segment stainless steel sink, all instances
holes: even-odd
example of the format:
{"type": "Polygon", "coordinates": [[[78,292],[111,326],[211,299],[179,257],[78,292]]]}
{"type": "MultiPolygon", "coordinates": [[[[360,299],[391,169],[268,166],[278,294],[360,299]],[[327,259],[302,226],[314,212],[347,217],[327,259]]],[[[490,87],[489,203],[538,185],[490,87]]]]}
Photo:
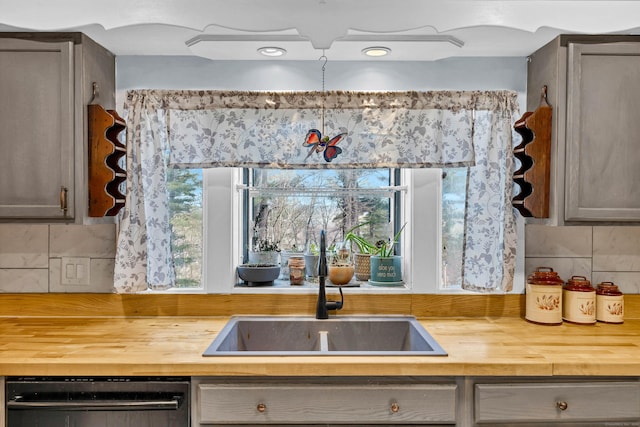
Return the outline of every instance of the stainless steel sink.
{"type": "Polygon", "coordinates": [[[401,355],[442,356],[448,355],[413,316],[384,316],[338,317],[322,320],[309,317],[269,316],[258,317],[250,316],[233,316],[207,349],[202,356],[260,356],[271,355],[275,356],[292,355],[401,355]]]}

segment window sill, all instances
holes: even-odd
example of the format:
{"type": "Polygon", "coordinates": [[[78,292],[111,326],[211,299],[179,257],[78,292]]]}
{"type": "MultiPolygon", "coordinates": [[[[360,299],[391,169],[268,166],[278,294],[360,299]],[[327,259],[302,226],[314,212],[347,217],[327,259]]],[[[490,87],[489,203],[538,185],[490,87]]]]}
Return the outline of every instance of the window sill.
{"type": "MultiPolygon", "coordinates": [[[[289,281],[277,279],[273,285],[265,286],[248,286],[241,282],[236,284],[233,289],[232,293],[318,293],[318,284],[317,279],[306,280],[303,285],[291,285],[289,281]]],[[[345,292],[352,293],[411,293],[411,288],[408,283],[401,286],[375,286],[370,284],[366,281],[360,281],[354,280],[348,284],[343,286],[334,285],[330,283],[325,284],[327,293],[338,292],[338,288],[342,288],[345,292]]]]}

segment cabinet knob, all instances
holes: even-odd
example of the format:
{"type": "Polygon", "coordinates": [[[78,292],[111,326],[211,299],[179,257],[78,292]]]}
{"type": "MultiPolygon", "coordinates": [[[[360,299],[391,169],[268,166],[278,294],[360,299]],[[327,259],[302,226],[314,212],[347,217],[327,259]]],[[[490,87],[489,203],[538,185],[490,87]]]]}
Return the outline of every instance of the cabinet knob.
{"type": "Polygon", "coordinates": [[[399,412],[400,407],[399,407],[398,403],[394,402],[393,404],[392,402],[390,409],[392,413],[396,413],[399,412]]]}
{"type": "Polygon", "coordinates": [[[262,413],[266,411],[266,405],[263,403],[259,403],[256,408],[258,412],[262,413]]]}
{"type": "Polygon", "coordinates": [[[563,401],[559,401],[555,403],[557,404],[556,405],[559,410],[564,411],[568,408],[568,406],[567,402],[563,401]]]}

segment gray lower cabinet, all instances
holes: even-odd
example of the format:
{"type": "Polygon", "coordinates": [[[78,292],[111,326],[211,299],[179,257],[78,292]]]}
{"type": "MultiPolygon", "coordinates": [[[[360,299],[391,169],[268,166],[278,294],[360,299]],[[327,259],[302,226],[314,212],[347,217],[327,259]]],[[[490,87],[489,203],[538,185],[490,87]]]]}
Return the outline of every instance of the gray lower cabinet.
{"type": "Polygon", "coordinates": [[[553,109],[550,207],[553,223],[559,225],[575,222],[623,222],[640,221],[640,170],[637,166],[640,161],[640,122],[638,114],[640,110],[640,36],[593,36],[567,35],[558,37],[531,55],[529,59],[527,89],[527,111],[533,111],[539,105],[542,86],[547,86],[547,98],[553,109]]]}
{"type": "Polygon", "coordinates": [[[526,382],[480,382],[474,384],[474,419],[477,426],[501,425],[579,425],[583,426],[636,425],[640,422],[640,383],[636,380],[625,381],[564,381],[526,382]]]}
{"type": "Polygon", "coordinates": [[[250,425],[270,424],[317,425],[455,425],[457,416],[457,385],[454,381],[430,383],[414,383],[379,380],[362,380],[355,378],[349,381],[321,381],[316,379],[298,380],[278,380],[274,381],[258,380],[245,382],[229,381],[196,380],[192,382],[194,400],[193,426],[241,424],[250,425]]]}
{"type": "Polygon", "coordinates": [[[99,96],[94,100],[107,108],[115,108],[115,56],[81,33],[40,33],[2,32],[0,36],[0,123],[2,130],[0,137],[0,182],[0,220],[63,220],[67,222],[82,222],[87,215],[88,207],[87,184],[88,150],[87,106],[93,97],[93,82],[97,84],[99,96]]]}
{"type": "Polygon", "coordinates": [[[531,377],[469,377],[351,378],[229,378],[192,377],[192,426],[253,425],[452,425],[459,427],[515,427],[560,425],[566,427],[640,426],[640,378],[571,377],[566,379],[531,377]]]}

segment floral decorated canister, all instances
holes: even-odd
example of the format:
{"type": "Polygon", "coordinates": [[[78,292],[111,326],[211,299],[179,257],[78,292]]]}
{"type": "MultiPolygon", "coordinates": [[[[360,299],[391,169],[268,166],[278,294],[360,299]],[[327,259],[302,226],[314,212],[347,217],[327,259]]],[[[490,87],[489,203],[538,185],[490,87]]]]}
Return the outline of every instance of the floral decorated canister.
{"type": "Polygon", "coordinates": [[[624,307],[624,301],[622,293],[614,283],[610,282],[601,282],[596,289],[596,320],[601,322],[612,323],[623,323],[624,307]]]}
{"type": "Polygon", "coordinates": [[[590,281],[583,276],[573,276],[568,280],[563,289],[563,319],[569,322],[581,324],[596,324],[596,291],[591,285],[590,281]]]}
{"type": "Polygon", "coordinates": [[[526,306],[525,319],[534,323],[549,325],[558,325],[562,324],[562,289],[564,282],[552,268],[546,267],[538,267],[535,271],[528,276],[526,286],[526,306]]]}

